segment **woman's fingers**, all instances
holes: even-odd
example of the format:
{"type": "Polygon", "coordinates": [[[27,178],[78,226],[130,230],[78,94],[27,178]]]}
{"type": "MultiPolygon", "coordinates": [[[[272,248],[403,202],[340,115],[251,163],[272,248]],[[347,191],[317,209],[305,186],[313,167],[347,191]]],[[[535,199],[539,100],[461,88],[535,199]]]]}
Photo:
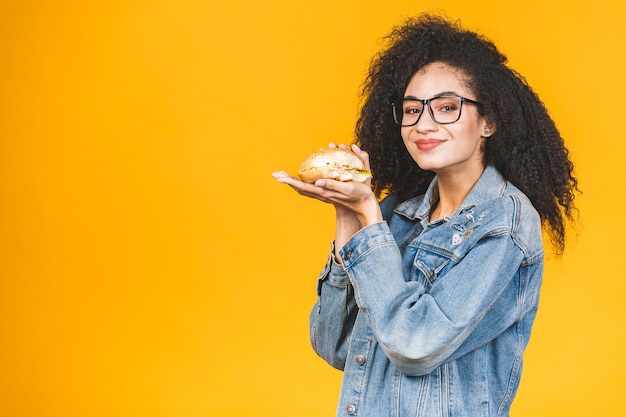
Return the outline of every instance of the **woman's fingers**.
{"type": "Polygon", "coordinates": [[[354,153],[363,161],[365,170],[370,171],[369,158],[369,154],[365,151],[361,150],[355,143],[351,147],[352,152],[354,153]]]}
{"type": "Polygon", "coordinates": [[[284,182],[289,179],[292,178],[287,172],[283,171],[276,171],[278,172],[273,172],[271,175],[280,182],[284,182]]]}
{"type": "Polygon", "coordinates": [[[361,149],[355,144],[350,145],[344,144],[336,145],[331,143],[328,147],[334,147],[334,148],[338,147],[342,149],[351,151],[359,157],[363,161],[364,165],[364,169],[368,171],[370,170],[369,159],[369,154],[361,149]]]}
{"type": "Polygon", "coordinates": [[[312,184],[305,183],[293,177],[284,171],[278,171],[271,174],[277,181],[288,185],[300,194],[309,197],[318,199],[325,202],[329,202],[328,198],[324,194],[324,187],[326,184],[326,180],[318,180],[318,183],[312,184]]]}
{"type": "Polygon", "coordinates": [[[349,200],[351,195],[354,191],[355,184],[351,182],[345,182],[329,179],[319,179],[313,184],[303,182],[293,177],[284,171],[278,171],[271,174],[278,182],[286,184],[290,186],[301,194],[320,199],[327,202],[333,200],[349,200]]]}

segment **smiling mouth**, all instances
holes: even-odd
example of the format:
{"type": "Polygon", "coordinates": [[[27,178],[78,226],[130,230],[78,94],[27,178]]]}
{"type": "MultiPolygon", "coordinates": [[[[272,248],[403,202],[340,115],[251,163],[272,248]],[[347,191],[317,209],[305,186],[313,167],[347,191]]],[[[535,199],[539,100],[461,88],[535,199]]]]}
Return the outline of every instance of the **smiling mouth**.
{"type": "Polygon", "coordinates": [[[437,147],[445,142],[444,140],[428,139],[420,139],[415,142],[418,149],[424,151],[431,150],[437,147]]]}

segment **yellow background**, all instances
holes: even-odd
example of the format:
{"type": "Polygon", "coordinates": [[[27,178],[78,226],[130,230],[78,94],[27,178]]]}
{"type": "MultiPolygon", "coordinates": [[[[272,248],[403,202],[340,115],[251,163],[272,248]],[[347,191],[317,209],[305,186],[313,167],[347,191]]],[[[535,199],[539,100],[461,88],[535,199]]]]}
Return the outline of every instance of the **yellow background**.
{"type": "MultiPolygon", "coordinates": [[[[370,58],[381,47],[380,38],[407,16],[441,7],[439,1],[190,1],[109,0],[105,1],[2,1],[0,8],[0,415],[10,417],[68,417],[332,416],[342,376],[314,355],[308,343],[308,312],[314,300],[315,280],[324,261],[333,230],[331,208],[304,199],[274,181],[270,173],[281,168],[294,172],[303,156],[331,141],[350,143],[358,105],[357,94],[370,58]]],[[[528,352],[521,386],[512,416],[624,416],[626,380],[624,222],[626,143],[624,132],[626,9],[620,0],[535,0],[520,2],[450,0],[445,3],[445,12],[493,39],[545,101],[569,146],[584,194],[578,200],[582,222],[563,259],[548,261],[539,315],[528,352]]]]}

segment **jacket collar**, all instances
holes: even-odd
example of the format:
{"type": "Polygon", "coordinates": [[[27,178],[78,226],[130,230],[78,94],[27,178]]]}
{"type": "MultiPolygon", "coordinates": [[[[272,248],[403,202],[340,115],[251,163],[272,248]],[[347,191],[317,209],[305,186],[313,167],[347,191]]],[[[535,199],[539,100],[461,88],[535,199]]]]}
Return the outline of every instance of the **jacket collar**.
{"type": "MultiPolygon", "coordinates": [[[[487,166],[472,189],[455,214],[456,214],[480,204],[503,195],[507,182],[495,167],[491,166],[487,166]]],[[[428,219],[430,210],[434,202],[438,201],[438,182],[436,176],[430,184],[425,194],[406,201],[396,207],[395,212],[410,219],[428,219]]]]}

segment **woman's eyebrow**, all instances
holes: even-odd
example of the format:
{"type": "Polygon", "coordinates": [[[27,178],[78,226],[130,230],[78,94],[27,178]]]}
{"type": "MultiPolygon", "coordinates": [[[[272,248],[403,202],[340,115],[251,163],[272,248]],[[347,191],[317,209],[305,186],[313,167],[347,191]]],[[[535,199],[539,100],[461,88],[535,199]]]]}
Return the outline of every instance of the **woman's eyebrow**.
{"type": "MultiPolygon", "coordinates": [[[[453,91],[447,91],[436,94],[430,98],[435,98],[445,96],[456,96],[461,95],[453,91]]],[[[420,99],[416,97],[411,95],[408,95],[404,97],[404,100],[420,100],[420,99]]]]}

